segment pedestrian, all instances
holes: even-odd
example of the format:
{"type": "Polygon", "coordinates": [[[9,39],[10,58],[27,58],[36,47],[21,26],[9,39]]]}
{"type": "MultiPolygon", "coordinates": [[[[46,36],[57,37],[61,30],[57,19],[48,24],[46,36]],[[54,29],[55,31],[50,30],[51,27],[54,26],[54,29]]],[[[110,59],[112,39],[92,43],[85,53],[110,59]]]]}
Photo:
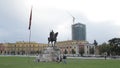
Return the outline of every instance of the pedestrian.
{"type": "Polygon", "coordinates": [[[40,62],[40,55],[37,55],[35,61],[36,62],[40,62]]]}
{"type": "Polygon", "coordinates": [[[107,56],[107,52],[105,52],[104,57],[106,61],[107,56]]]}
{"type": "Polygon", "coordinates": [[[67,59],[66,55],[63,55],[63,63],[66,64],[67,63],[66,60],[67,59]]]}

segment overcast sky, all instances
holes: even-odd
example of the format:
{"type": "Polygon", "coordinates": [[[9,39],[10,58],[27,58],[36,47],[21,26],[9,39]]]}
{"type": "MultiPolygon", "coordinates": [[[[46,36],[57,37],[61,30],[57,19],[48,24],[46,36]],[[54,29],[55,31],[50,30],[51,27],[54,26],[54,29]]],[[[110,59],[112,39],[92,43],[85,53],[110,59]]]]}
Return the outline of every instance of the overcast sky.
{"type": "Polygon", "coordinates": [[[9,42],[24,41],[28,41],[29,33],[28,27],[31,4],[33,5],[33,13],[31,31],[32,29],[31,41],[35,41],[41,43],[47,43],[47,37],[49,36],[49,32],[53,29],[55,32],[59,32],[58,39],[58,41],[71,40],[71,31],[72,17],[69,15],[72,14],[76,19],[75,23],[79,22],[85,24],[86,24],[87,32],[87,41],[91,43],[93,43],[94,38],[95,39],[100,43],[106,42],[110,39],[116,37],[120,37],[120,1],[118,0],[0,0],[0,42],[9,42]]]}

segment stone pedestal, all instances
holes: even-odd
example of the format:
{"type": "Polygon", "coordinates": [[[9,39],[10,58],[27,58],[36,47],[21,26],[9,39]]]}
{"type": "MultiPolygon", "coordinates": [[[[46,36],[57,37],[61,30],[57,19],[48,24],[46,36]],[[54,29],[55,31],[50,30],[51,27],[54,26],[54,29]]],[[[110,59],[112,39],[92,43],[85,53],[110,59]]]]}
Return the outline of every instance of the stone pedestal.
{"type": "Polygon", "coordinates": [[[39,55],[39,59],[42,63],[43,60],[43,62],[56,61],[56,58],[60,56],[60,49],[58,47],[54,46],[55,47],[49,46],[44,49],[46,50],[43,50],[42,54],[39,55]]]}

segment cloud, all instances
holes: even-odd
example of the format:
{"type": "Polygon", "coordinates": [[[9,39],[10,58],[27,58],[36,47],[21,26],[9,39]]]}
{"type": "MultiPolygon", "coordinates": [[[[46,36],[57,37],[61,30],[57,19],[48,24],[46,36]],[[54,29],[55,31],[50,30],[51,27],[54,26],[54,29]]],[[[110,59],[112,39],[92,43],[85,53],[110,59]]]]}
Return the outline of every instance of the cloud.
{"type": "Polygon", "coordinates": [[[88,40],[91,40],[90,42],[94,42],[92,40],[94,39],[98,40],[99,43],[106,42],[110,39],[116,37],[120,37],[117,35],[119,31],[119,27],[115,26],[113,22],[109,21],[107,21],[105,22],[98,23],[94,24],[96,23],[92,23],[88,25],[87,26],[87,36],[88,40]]]}
{"type": "MultiPolygon", "coordinates": [[[[101,43],[113,37],[120,37],[119,34],[119,25],[120,27],[119,21],[120,23],[119,17],[120,19],[119,1],[115,0],[102,0],[98,1],[94,0],[43,0],[33,0],[33,9],[32,28],[32,34],[31,41],[41,42],[43,43],[47,43],[47,37],[49,36],[49,32],[53,29],[55,32],[59,32],[58,39],[59,41],[71,39],[71,31],[72,17],[66,12],[69,11],[76,19],[75,23],[79,22],[87,25],[87,40],[91,42],[95,39],[99,41],[101,43]]],[[[0,33],[0,41],[1,41],[5,40],[9,42],[24,41],[28,41],[29,34],[28,25],[30,12],[31,6],[30,0],[9,0],[11,1],[5,0],[1,0],[0,3],[0,28],[1,26],[0,33]]]]}

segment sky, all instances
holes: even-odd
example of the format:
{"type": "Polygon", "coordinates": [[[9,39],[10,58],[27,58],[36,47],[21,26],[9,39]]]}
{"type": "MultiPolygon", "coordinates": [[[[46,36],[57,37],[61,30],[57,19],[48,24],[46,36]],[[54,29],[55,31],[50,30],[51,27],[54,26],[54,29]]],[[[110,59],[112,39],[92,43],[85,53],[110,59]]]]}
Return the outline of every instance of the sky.
{"type": "Polygon", "coordinates": [[[54,32],[58,32],[59,34],[57,39],[60,41],[71,40],[71,25],[73,24],[72,20],[72,16],[76,17],[75,18],[75,23],[82,23],[86,25],[87,41],[91,43],[93,43],[93,40],[98,40],[96,41],[100,44],[104,42],[106,42],[110,39],[116,37],[120,37],[120,10],[119,5],[120,7],[120,1],[118,0],[0,0],[0,42],[4,43],[7,42],[26,41],[30,40],[29,39],[29,31],[28,29],[29,21],[31,6],[32,4],[33,8],[32,22],[31,29],[31,41],[33,41],[41,43],[47,43],[47,39],[51,30],[54,30],[54,32]]]}

